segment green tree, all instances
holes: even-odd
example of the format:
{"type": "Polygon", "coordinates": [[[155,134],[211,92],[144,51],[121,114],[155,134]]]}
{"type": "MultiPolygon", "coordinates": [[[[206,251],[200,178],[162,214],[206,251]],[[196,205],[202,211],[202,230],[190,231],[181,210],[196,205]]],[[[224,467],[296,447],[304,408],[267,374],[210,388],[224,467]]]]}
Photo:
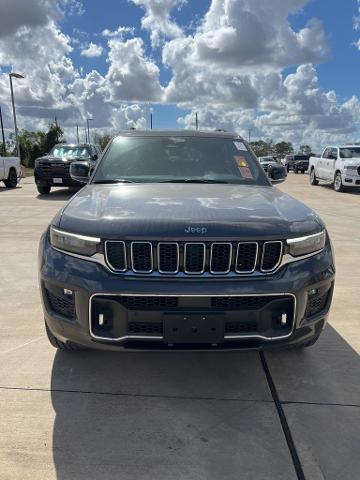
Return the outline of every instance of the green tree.
{"type": "Polygon", "coordinates": [[[254,141],[250,142],[250,145],[252,149],[257,157],[264,156],[271,154],[269,151],[271,148],[268,142],[261,140],[257,140],[259,141],[254,141]]]}
{"type": "Polygon", "coordinates": [[[283,141],[278,143],[274,146],[274,155],[278,158],[284,158],[285,156],[294,152],[294,150],[293,146],[291,142],[287,142],[283,141]]]}
{"type": "Polygon", "coordinates": [[[111,136],[108,134],[100,134],[96,132],[94,134],[94,143],[99,144],[103,151],[111,139],[111,136]]]}
{"type": "MultiPolygon", "coordinates": [[[[57,124],[51,124],[47,132],[38,131],[34,132],[26,130],[21,130],[19,133],[20,154],[22,162],[26,167],[33,167],[36,158],[40,157],[48,153],[53,147],[57,143],[61,141],[66,141],[63,137],[63,131],[57,124]]],[[[14,145],[14,133],[10,136],[10,140],[14,145]]]]}
{"type": "Polygon", "coordinates": [[[307,155],[311,156],[312,154],[312,148],[308,145],[301,145],[299,148],[299,152],[305,155],[307,155]]]}

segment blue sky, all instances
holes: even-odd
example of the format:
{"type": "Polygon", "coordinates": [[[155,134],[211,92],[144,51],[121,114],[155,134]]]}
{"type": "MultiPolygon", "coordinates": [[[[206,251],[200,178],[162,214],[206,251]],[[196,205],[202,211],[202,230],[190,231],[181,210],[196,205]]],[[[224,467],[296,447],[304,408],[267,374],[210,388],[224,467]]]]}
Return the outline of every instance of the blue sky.
{"type": "Polygon", "coordinates": [[[296,144],[304,142],[319,146],[336,136],[339,141],[359,141],[360,109],[360,90],[358,78],[360,51],[360,1],[288,0],[148,0],[29,0],[2,0],[2,11],[0,17],[0,102],[3,108],[6,124],[11,123],[7,74],[11,70],[25,72],[27,77],[16,85],[20,125],[27,129],[35,124],[44,127],[56,115],[69,137],[73,136],[76,123],[82,125],[87,117],[94,117],[93,128],[103,133],[113,133],[125,127],[147,128],[152,111],[155,128],[193,128],[196,110],[202,128],[220,127],[246,133],[250,127],[253,138],[272,138],[276,141],[289,140],[296,144]]]}

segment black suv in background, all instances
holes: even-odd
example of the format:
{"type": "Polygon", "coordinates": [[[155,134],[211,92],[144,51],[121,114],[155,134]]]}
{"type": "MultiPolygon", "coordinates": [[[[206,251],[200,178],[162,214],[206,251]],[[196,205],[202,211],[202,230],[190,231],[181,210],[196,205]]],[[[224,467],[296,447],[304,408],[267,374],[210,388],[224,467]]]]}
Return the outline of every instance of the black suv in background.
{"type": "Polygon", "coordinates": [[[309,157],[308,155],[300,154],[294,154],[290,155],[286,155],[284,161],[284,165],[286,166],[287,170],[288,171],[293,170],[296,174],[299,172],[303,173],[308,170],[309,164],[309,157]]]}
{"type": "Polygon", "coordinates": [[[122,348],[143,349],[260,349],[284,345],[310,346],[317,340],[326,322],[331,302],[335,272],[330,240],[324,224],[314,211],[271,185],[286,179],[286,169],[279,165],[270,166],[267,176],[247,143],[236,134],[193,131],[151,131],[123,132],[112,140],[91,174],[88,162],[74,162],[69,170],[74,179],[87,183],[57,214],[42,237],[39,252],[40,285],[47,332],[50,341],[57,349],[72,350],[81,347],[118,350],[122,348]]]}
{"type": "Polygon", "coordinates": [[[39,158],[35,160],[34,176],[37,189],[40,194],[48,194],[53,186],[79,187],[81,184],[71,178],[69,171],[70,165],[74,161],[85,161],[90,162],[92,169],[101,154],[101,150],[98,145],[90,144],[56,144],[48,155],[39,158]]]}

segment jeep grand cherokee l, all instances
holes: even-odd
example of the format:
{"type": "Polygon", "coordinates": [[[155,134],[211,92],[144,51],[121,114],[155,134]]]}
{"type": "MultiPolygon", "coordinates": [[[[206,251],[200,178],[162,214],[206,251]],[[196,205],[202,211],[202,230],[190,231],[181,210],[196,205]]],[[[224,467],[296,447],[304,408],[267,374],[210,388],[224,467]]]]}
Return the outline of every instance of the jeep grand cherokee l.
{"type": "Polygon", "coordinates": [[[309,346],[317,340],[327,320],[334,284],[334,264],[330,240],[323,221],[308,207],[275,188],[270,182],[282,181],[287,173],[282,165],[271,167],[267,177],[245,140],[235,134],[196,132],[134,132],[121,133],[113,139],[89,179],[90,166],[84,162],[73,162],[70,171],[73,178],[87,183],[55,217],[41,239],[39,251],[40,282],[47,334],[51,343],[58,348],[70,350],[83,347],[106,349],[260,349],[285,345],[309,346]]]}

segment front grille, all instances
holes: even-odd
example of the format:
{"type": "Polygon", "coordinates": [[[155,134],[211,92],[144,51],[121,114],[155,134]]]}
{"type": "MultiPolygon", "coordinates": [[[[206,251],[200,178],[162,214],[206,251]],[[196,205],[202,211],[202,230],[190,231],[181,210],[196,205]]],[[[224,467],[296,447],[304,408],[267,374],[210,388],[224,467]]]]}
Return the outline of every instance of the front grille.
{"type": "Polygon", "coordinates": [[[357,172],[359,176],[360,174],[360,165],[357,169],[357,172]]]}
{"type": "Polygon", "coordinates": [[[128,327],[128,334],[131,335],[139,334],[158,335],[162,335],[163,333],[163,323],[161,322],[129,322],[128,327]]]}
{"type": "Polygon", "coordinates": [[[273,296],[245,296],[241,297],[233,296],[230,297],[222,296],[220,297],[211,297],[211,307],[220,309],[225,310],[252,309],[259,309],[263,307],[272,301],[279,297],[273,296]]]}
{"type": "Polygon", "coordinates": [[[46,289],[46,294],[50,308],[56,313],[70,319],[75,319],[75,306],[73,297],[66,298],[55,294],[46,289]]]}
{"type": "Polygon", "coordinates": [[[309,298],[307,304],[305,312],[305,317],[308,318],[312,317],[312,316],[316,315],[325,309],[327,302],[329,294],[329,290],[325,294],[321,295],[317,295],[309,298]]]}
{"type": "Polygon", "coordinates": [[[56,177],[68,179],[71,179],[69,169],[70,171],[70,163],[66,162],[51,162],[47,163],[40,163],[40,170],[43,178],[52,178],[56,177]]]}
{"type": "Polygon", "coordinates": [[[280,262],[282,253],[283,246],[282,242],[278,241],[272,241],[270,242],[265,242],[263,246],[263,250],[261,266],[262,271],[267,272],[274,270],[280,262]]]}
{"type": "Polygon", "coordinates": [[[268,273],[274,271],[282,261],[283,245],[281,241],[268,241],[263,243],[255,242],[158,242],[138,241],[128,242],[107,240],[105,244],[105,256],[108,266],[116,272],[125,272],[129,270],[138,274],[158,273],[163,274],[181,274],[198,275],[208,273],[215,275],[222,275],[231,273],[242,274],[247,274],[257,271],[268,273]]]}
{"type": "Polygon", "coordinates": [[[117,301],[126,308],[130,310],[149,309],[161,310],[162,309],[176,308],[178,305],[178,297],[154,296],[117,296],[117,301]]]}
{"type": "Polygon", "coordinates": [[[257,331],[257,323],[255,322],[226,322],[225,325],[225,334],[231,334],[248,333],[252,333],[257,331]]]}

